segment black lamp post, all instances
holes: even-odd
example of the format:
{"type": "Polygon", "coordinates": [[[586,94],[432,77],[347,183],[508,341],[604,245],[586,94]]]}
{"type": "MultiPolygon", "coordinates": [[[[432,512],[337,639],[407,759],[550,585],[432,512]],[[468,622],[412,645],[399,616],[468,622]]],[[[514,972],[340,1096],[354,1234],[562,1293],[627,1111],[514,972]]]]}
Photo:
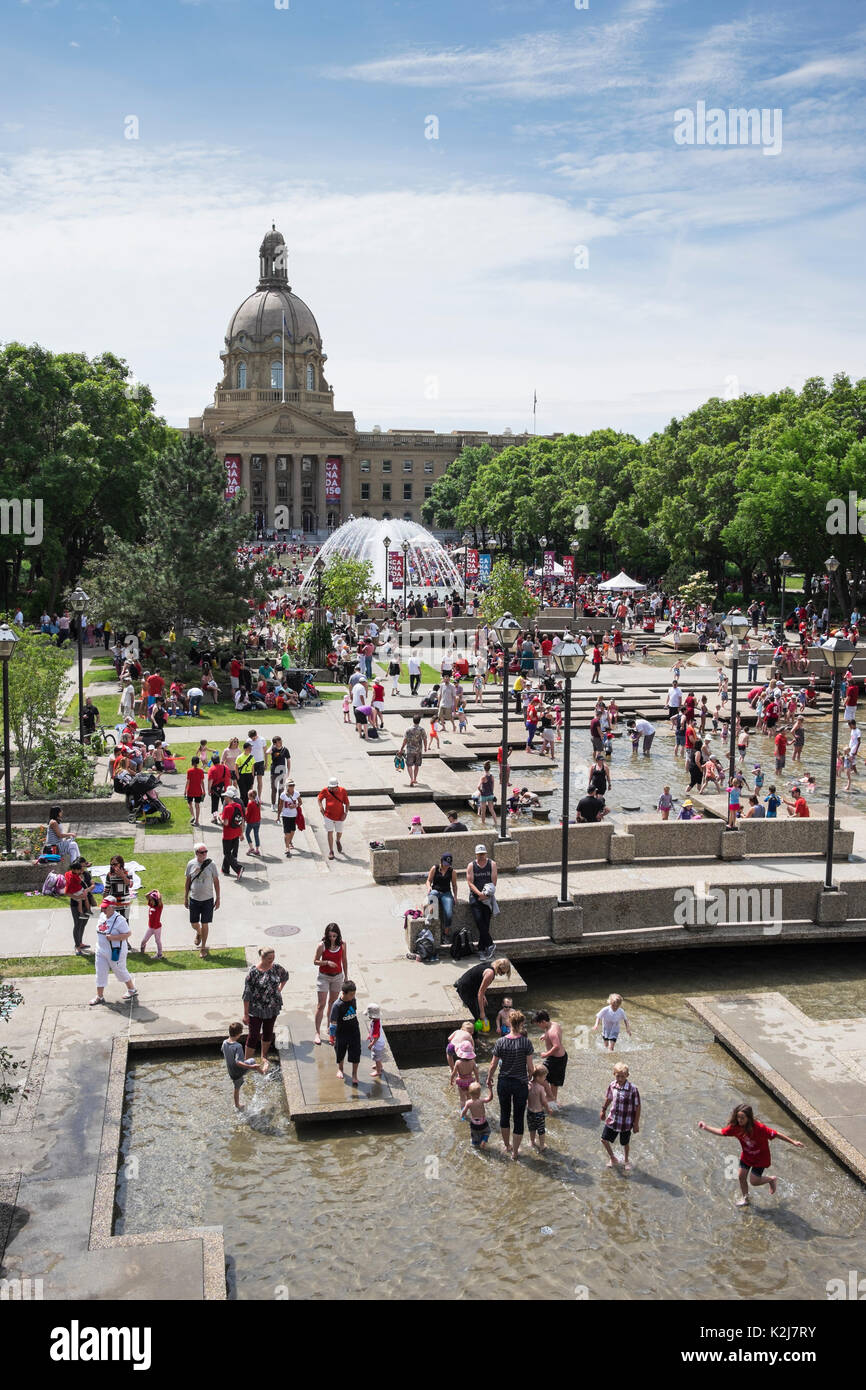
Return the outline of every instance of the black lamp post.
{"type": "Polygon", "coordinates": [[[5,846],[7,854],[11,856],[12,849],[11,802],[9,694],[8,677],[8,664],[18,640],[13,630],[4,622],[0,627],[0,659],[3,669],[3,719],[4,741],[4,790],[5,812],[5,846]]]}
{"type": "Polygon", "coordinates": [[[407,602],[407,586],[408,558],[410,547],[409,542],[404,540],[401,547],[403,555],[403,599],[404,619],[405,617],[407,602]]]}
{"type": "Polygon", "coordinates": [[[828,620],[827,625],[827,635],[829,635],[831,626],[831,610],[832,604],[831,600],[834,578],[840,566],[840,561],[832,554],[825,562],[825,568],[828,574],[827,607],[828,620]]]}
{"type": "Polygon", "coordinates": [[[69,596],[69,606],[76,615],[77,623],[78,692],[79,698],[79,735],[80,741],[83,745],[85,741],[83,715],[83,658],[82,635],[82,619],[89,602],[88,597],[79,584],[69,596]]]}
{"type": "Polygon", "coordinates": [[[384,598],[384,606],[385,612],[387,615],[388,603],[388,582],[389,576],[388,574],[389,564],[390,544],[391,542],[390,538],[386,535],[383,539],[382,543],[385,550],[385,575],[384,598]]]}
{"type": "Polygon", "coordinates": [[[781,590],[781,615],[782,641],[785,642],[785,630],[784,626],[785,614],[785,600],[787,577],[788,570],[792,568],[794,562],[789,553],[785,550],[778,558],[777,562],[780,568],[782,585],[781,590]]]}
{"type": "Polygon", "coordinates": [[[500,774],[500,795],[501,799],[500,818],[500,840],[507,840],[507,775],[508,753],[508,680],[510,655],[521,629],[519,624],[508,611],[492,626],[502,648],[503,654],[502,750],[502,756],[500,774]]]}
{"type": "Polygon", "coordinates": [[[463,606],[465,611],[467,604],[467,575],[468,547],[472,538],[467,531],[463,536],[462,540],[463,548],[463,606]]]}
{"type": "Polygon", "coordinates": [[[553,658],[557,671],[565,677],[565,705],[564,712],[565,728],[563,774],[562,832],[561,851],[561,882],[559,906],[569,905],[568,887],[567,883],[569,854],[568,849],[569,818],[571,710],[571,681],[577,674],[585,658],[584,650],[572,640],[561,644],[558,652],[554,652],[553,658]]]}
{"type": "Polygon", "coordinates": [[[841,637],[830,637],[821,649],[822,655],[832,673],[833,684],[830,771],[827,838],[824,891],[832,891],[833,855],[836,785],[836,764],[838,752],[838,724],[841,675],[850,665],[855,654],[854,644],[848,639],[841,637]]]}
{"type": "Polygon", "coordinates": [[[739,658],[739,637],[744,636],[748,626],[748,619],[740,613],[732,612],[723,619],[722,625],[726,633],[732,640],[732,660],[731,715],[729,737],[729,777],[732,781],[735,774],[737,699],[739,658]]]}

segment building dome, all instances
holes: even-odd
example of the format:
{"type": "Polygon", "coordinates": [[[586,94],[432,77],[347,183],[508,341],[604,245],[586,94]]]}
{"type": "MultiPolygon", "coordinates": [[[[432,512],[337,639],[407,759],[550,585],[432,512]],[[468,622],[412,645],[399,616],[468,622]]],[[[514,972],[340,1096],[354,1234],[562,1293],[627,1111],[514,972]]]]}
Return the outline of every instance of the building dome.
{"type": "Polygon", "coordinates": [[[287,347],[292,344],[297,348],[313,346],[321,348],[321,338],[316,320],[308,306],[288,289],[258,289],[247,297],[231,317],[226,334],[226,344],[230,347],[235,345],[243,334],[251,348],[271,339],[282,332],[282,318],[285,313],[287,347]]]}

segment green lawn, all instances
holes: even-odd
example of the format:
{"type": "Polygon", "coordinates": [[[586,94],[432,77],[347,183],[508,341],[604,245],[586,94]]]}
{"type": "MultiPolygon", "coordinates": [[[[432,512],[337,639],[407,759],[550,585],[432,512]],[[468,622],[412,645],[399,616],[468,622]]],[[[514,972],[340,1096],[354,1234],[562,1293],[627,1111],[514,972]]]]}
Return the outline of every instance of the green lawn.
{"type": "Polygon", "coordinates": [[[131,826],[129,836],[101,838],[93,837],[86,837],[78,840],[79,847],[84,858],[95,864],[108,863],[113,855],[120,854],[126,859],[134,857],[134,838],[131,826]]]}
{"type": "MultiPolygon", "coordinates": [[[[169,721],[166,732],[166,741],[177,731],[181,731],[191,725],[205,724],[226,725],[244,725],[248,728],[263,724],[291,724],[296,721],[290,711],[262,710],[238,712],[228,705],[216,705],[202,705],[201,714],[195,720],[182,717],[169,721]]],[[[94,700],[104,727],[110,731],[121,721],[118,713],[119,695],[101,695],[94,700]]],[[[77,723],[78,715],[78,698],[76,693],[65,713],[67,718],[77,723]]],[[[150,727],[146,717],[136,712],[136,720],[141,728],[150,727]]]]}
{"type": "MultiPolygon", "coordinates": [[[[152,836],[183,833],[189,829],[189,815],[188,804],[183,796],[173,795],[169,796],[161,795],[160,799],[171,813],[173,819],[167,823],[151,822],[146,825],[146,835],[149,842],[152,836]]],[[[206,816],[205,807],[209,812],[209,802],[207,798],[202,804],[202,809],[206,816]]]]}
{"type": "MultiPolygon", "coordinates": [[[[181,970],[203,970],[227,968],[246,969],[246,955],[243,947],[214,949],[206,960],[196,951],[168,952],[162,961],[157,961],[154,955],[154,943],[150,942],[145,956],[130,950],[128,958],[130,973],[162,973],[181,970]]],[[[0,958],[0,978],[27,978],[69,975],[92,976],[94,972],[93,957],[71,956],[49,956],[0,958]]]]}
{"type": "Polygon", "coordinates": [[[119,688],[113,664],[111,666],[91,668],[85,671],[83,682],[85,689],[97,683],[110,683],[118,687],[118,699],[119,697],[119,688]]]}
{"type": "MultiPolygon", "coordinates": [[[[421,662],[421,684],[430,684],[441,683],[441,673],[426,662],[421,662]]],[[[399,679],[399,684],[408,686],[410,678],[404,661],[399,679]]],[[[387,671],[387,666],[380,663],[373,663],[378,664],[383,676],[387,671]]]]}
{"type": "MultiPolygon", "coordinates": [[[[148,846],[139,858],[148,871],[143,877],[139,900],[143,901],[145,893],[151,888],[159,888],[166,904],[178,905],[183,903],[184,873],[186,865],[192,856],[191,851],[162,851],[152,842],[155,837],[149,831],[148,846]]],[[[83,855],[94,864],[104,864],[116,853],[122,854],[127,862],[137,857],[133,851],[133,839],[79,840],[83,855]]],[[[68,902],[66,898],[43,897],[40,893],[29,897],[22,892],[0,892],[0,910],[33,910],[57,908],[68,911],[68,902]]],[[[41,884],[49,869],[34,865],[34,884],[41,884]]],[[[215,843],[210,856],[221,862],[220,844],[215,843]]],[[[175,832],[188,828],[188,817],[185,825],[170,824],[175,832]]]]}

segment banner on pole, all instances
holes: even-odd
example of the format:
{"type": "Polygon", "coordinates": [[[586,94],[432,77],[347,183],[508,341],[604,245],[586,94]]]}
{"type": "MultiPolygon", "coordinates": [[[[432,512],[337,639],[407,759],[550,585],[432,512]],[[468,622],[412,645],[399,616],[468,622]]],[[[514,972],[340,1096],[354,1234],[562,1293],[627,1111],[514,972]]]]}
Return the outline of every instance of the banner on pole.
{"type": "Polygon", "coordinates": [[[225,500],[229,500],[235,497],[241,486],[241,455],[225,455],[224,460],[226,475],[225,500]]]}
{"type": "Polygon", "coordinates": [[[325,499],[327,503],[339,502],[341,494],[341,471],[342,459],[339,455],[326,458],[325,465],[325,499]]]}
{"type": "Polygon", "coordinates": [[[546,578],[554,577],[555,551],[544,551],[544,557],[543,573],[546,578]]]}
{"type": "Polygon", "coordinates": [[[479,563],[479,551],[476,549],[467,549],[465,560],[465,572],[467,579],[478,577],[480,572],[479,563]]]}
{"type": "Polygon", "coordinates": [[[562,561],[564,572],[564,578],[567,583],[574,583],[574,555],[564,555],[562,561]]]}
{"type": "Polygon", "coordinates": [[[389,551],[389,582],[393,585],[398,587],[403,585],[403,556],[401,552],[397,551],[389,551]]]}
{"type": "Polygon", "coordinates": [[[479,578],[485,582],[489,581],[492,568],[492,556],[488,553],[482,553],[479,557],[479,578]]]}

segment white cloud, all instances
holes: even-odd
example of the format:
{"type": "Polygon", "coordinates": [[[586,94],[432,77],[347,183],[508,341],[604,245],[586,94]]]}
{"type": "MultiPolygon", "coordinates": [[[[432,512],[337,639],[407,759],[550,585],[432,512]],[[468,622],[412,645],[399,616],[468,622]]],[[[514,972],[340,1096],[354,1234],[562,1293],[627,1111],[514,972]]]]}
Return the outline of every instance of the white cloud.
{"type": "Polygon", "coordinates": [[[817,85],[834,81],[846,81],[850,78],[861,82],[866,64],[866,54],[861,47],[857,52],[814,59],[764,82],[765,87],[792,88],[817,85]]]}

